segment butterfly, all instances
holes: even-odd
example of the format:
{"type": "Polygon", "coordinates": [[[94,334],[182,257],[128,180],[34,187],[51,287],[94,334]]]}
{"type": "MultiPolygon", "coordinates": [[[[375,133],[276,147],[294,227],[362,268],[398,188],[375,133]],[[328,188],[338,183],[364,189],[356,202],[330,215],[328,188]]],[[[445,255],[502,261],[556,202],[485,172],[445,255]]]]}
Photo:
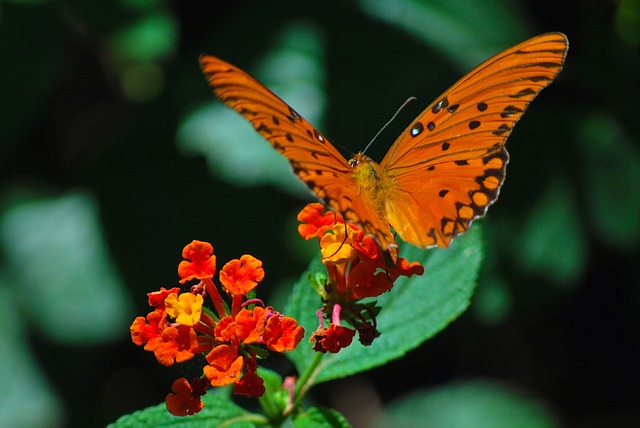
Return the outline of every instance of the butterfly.
{"type": "Polygon", "coordinates": [[[388,266],[395,266],[398,254],[398,245],[391,227],[406,242],[421,247],[447,247],[456,236],[466,231],[474,220],[485,215],[488,208],[497,198],[504,180],[509,156],[505,146],[506,140],[529,104],[543,88],[550,84],[562,69],[568,49],[568,40],[563,33],[548,33],[531,38],[496,55],[477,66],[429,105],[400,135],[379,164],[361,152],[346,160],[329,140],[285,102],[244,71],[214,56],[200,55],[201,69],[218,98],[246,118],[261,135],[290,162],[293,171],[327,207],[342,214],[346,220],[358,224],[366,234],[374,236],[382,251],[388,266]]]}

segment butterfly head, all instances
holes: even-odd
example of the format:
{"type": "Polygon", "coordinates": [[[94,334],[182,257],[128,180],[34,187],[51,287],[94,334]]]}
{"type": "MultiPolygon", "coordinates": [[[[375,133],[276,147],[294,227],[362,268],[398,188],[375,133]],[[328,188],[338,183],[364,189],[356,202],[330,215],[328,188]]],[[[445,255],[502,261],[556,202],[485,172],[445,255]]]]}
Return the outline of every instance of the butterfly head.
{"type": "Polygon", "coordinates": [[[365,188],[378,185],[383,178],[383,173],[379,165],[372,159],[360,152],[348,161],[348,164],[353,171],[353,176],[361,188],[365,188]]]}
{"type": "Polygon", "coordinates": [[[349,167],[353,169],[357,168],[359,165],[369,163],[374,161],[363,153],[364,152],[359,152],[351,158],[348,162],[349,167]]]}

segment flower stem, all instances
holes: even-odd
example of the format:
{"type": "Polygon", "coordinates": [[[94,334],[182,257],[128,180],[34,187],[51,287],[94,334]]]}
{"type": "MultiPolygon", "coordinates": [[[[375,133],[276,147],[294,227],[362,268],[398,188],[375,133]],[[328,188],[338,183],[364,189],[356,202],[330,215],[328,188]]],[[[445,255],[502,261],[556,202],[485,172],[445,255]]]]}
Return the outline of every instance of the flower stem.
{"type": "Polygon", "coordinates": [[[227,314],[222,298],[217,288],[209,277],[202,280],[205,284],[205,288],[211,299],[217,312],[220,319],[224,318],[227,314]]]}
{"type": "Polygon", "coordinates": [[[300,377],[296,383],[294,395],[294,399],[293,408],[298,407],[303,397],[310,387],[313,385],[312,382],[320,368],[320,364],[324,354],[320,352],[316,352],[314,357],[309,365],[306,369],[304,373],[302,373],[300,377]]]}

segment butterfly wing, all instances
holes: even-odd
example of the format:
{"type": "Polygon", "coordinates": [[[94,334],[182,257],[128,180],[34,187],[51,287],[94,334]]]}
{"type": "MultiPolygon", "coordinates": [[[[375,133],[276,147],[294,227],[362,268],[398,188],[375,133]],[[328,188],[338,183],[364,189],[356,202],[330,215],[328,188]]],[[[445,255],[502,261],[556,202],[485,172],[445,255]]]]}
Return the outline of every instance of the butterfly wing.
{"type": "Polygon", "coordinates": [[[476,67],[428,106],[394,143],[380,165],[394,186],[386,199],[386,209],[389,222],[404,240],[418,246],[448,246],[453,237],[467,230],[473,220],[484,215],[488,207],[496,200],[504,178],[509,157],[504,145],[514,126],[535,96],[555,78],[562,68],[568,48],[568,39],[562,33],[548,33],[533,38],[500,53],[476,67]]]}
{"type": "Polygon", "coordinates": [[[340,213],[349,221],[358,223],[366,233],[375,235],[383,248],[396,245],[387,221],[381,217],[366,198],[362,198],[353,177],[352,171],[345,159],[330,142],[307,121],[292,108],[258,81],[240,69],[218,58],[203,54],[200,58],[201,68],[214,92],[223,102],[245,117],[262,136],[269,141],[274,148],[289,160],[294,172],[327,206],[340,213]]]}

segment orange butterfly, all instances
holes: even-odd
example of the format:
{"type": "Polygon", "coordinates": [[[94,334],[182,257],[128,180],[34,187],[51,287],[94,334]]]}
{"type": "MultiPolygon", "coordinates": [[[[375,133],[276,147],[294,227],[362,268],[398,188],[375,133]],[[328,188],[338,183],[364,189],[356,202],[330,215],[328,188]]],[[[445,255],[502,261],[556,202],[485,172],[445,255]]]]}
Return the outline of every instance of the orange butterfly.
{"type": "Polygon", "coordinates": [[[244,116],[273,147],[289,160],[294,172],[328,206],[376,238],[390,267],[396,264],[398,246],[390,226],[407,242],[420,247],[448,246],[453,238],[467,230],[473,220],[483,216],[497,198],[504,179],[509,156],[504,146],[507,138],[533,98],[556,77],[561,70],[568,50],[568,40],[563,33],[549,33],[535,37],[502,52],[480,64],[429,105],[399,136],[379,165],[361,152],[347,161],[326,138],[292,108],[263,85],[242,70],[216,57],[205,55],[200,56],[201,67],[216,95],[226,104],[244,116]]]}

